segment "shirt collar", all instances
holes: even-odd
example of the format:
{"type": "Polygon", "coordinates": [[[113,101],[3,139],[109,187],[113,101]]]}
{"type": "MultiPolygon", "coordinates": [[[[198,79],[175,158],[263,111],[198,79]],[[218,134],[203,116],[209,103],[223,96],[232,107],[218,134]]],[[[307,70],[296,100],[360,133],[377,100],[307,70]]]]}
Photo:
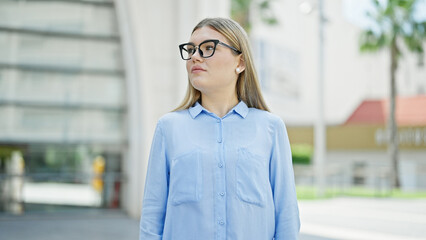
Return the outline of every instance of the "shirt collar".
{"type": "MultiPolygon", "coordinates": [[[[245,118],[247,115],[249,111],[249,109],[245,103],[246,102],[241,101],[229,112],[235,112],[243,118],[245,118]]],[[[211,113],[206,109],[197,101],[193,106],[189,108],[189,112],[192,117],[194,119],[203,111],[207,113],[211,113]]]]}
{"type": "Polygon", "coordinates": [[[196,118],[204,109],[198,101],[193,105],[193,106],[189,108],[189,112],[192,117],[192,118],[196,118]]]}
{"type": "Polygon", "coordinates": [[[247,114],[248,114],[249,110],[248,106],[244,103],[246,102],[240,101],[233,109],[233,111],[239,114],[242,118],[246,118],[247,114]]]}

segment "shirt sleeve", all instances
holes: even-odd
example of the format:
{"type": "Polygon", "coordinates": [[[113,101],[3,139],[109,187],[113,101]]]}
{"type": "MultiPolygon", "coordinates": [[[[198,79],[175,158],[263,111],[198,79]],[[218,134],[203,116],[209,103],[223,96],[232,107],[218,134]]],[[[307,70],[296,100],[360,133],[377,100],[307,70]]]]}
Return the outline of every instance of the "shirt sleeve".
{"type": "Polygon", "coordinates": [[[139,240],[160,240],[162,239],[168,194],[168,187],[169,179],[168,175],[169,169],[167,161],[165,141],[160,122],[158,122],[154,135],[151,147],[147,171],[146,178],[140,225],[140,231],[139,240]]]}
{"type": "Polygon", "coordinates": [[[272,153],[270,163],[270,181],[273,194],[275,213],[275,240],[294,240],[299,238],[300,223],[296,192],[295,187],[294,175],[292,163],[292,157],[289,140],[285,126],[282,120],[280,119],[276,124],[275,131],[275,135],[272,153]]]}

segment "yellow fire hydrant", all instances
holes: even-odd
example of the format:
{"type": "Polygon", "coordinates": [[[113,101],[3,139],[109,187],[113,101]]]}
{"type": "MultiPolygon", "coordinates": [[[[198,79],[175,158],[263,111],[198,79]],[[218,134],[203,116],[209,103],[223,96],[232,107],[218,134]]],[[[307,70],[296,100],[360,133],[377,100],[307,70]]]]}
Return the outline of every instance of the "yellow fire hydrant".
{"type": "Polygon", "coordinates": [[[105,170],[105,159],[101,156],[97,156],[94,160],[92,167],[93,167],[94,177],[92,181],[92,185],[95,190],[100,193],[103,189],[103,183],[102,176],[105,170]]]}

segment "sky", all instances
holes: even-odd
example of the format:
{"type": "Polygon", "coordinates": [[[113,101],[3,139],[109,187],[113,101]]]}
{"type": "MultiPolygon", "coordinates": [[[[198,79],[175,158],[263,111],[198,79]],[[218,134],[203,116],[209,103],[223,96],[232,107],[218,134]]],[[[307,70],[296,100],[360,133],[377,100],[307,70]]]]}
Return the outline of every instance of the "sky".
{"type": "MultiPolygon", "coordinates": [[[[366,17],[366,12],[373,10],[372,0],[343,0],[344,13],[347,19],[352,23],[362,28],[370,28],[372,25],[371,21],[366,17]]],[[[415,18],[421,21],[426,21],[426,0],[419,0],[416,7],[415,18]]],[[[378,0],[383,3],[386,3],[386,0],[378,0]]]]}

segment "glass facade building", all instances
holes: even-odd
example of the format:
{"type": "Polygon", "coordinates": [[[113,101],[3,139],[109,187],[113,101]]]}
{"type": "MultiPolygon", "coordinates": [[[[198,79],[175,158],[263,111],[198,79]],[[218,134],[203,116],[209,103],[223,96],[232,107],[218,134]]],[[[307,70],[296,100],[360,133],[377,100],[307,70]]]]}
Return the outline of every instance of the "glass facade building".
{"type": "Polygon", "coordinates": [[[19,201],[27,210],[42,205],[71,205],[119,208],[119,197],[123,157],[126,151],[127,117],[126,79],[123,64],[122,50],[114,2],[110,0],[97,1],[73,0],[42,1],[2,0],[0,4],[0,195],[0,211],[7,211],[8,203],[19,201]],[[11,175],[12,154],[19,151],[25,165],[22,192],[19,199],[11,199],[11,175]],[[73,203],[60,197],[36,196],[44,191],[51,191],[53,195],[61,195],[61,191],[67,192],[72,200],[72,195],[87,194],[87,201],[73,203]]]}

